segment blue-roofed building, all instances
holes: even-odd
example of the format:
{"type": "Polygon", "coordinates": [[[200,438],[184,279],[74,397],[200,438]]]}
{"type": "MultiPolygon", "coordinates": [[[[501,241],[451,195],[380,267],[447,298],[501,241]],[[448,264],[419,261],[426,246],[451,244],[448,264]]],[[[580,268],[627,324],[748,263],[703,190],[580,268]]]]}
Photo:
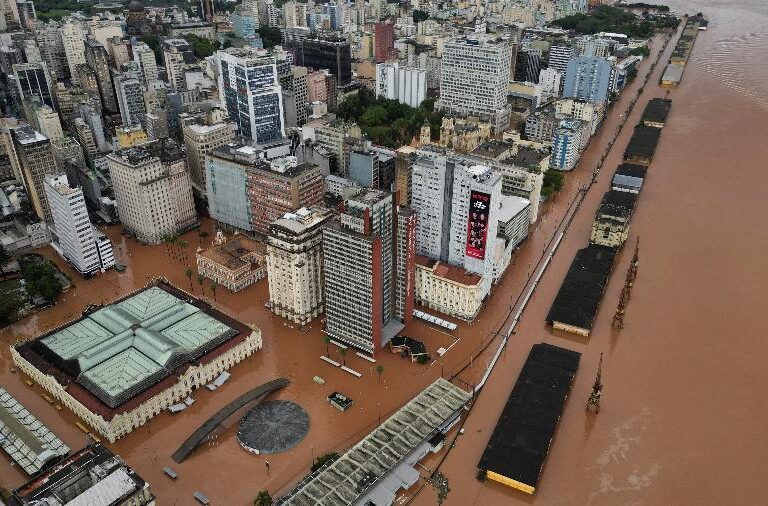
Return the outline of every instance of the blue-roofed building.
{"type": "Polygon", "coordinates": [[[593,56],[580,56],[569,61],[566,73],[563,96],[567,98],[575,98],[592,102],[606,102],[611,88],[611,75],[612,65],[606,58],[593,56]]]}
{"type": "Polygon", "coordinates": [[[582,143],[582,120],[570,119],[568,120],[562,120],[553,137],[553,143],[552,152],[550,160],[550,167],[558,170],[569,171],[575,168],[580,156],[580,150],[582,143]]]}

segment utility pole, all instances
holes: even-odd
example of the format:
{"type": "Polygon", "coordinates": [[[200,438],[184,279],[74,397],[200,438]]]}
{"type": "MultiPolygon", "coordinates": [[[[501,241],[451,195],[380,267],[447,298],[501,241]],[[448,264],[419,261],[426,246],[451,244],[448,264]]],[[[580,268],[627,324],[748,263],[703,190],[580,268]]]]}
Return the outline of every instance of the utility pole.
{"type": "Polygon", "coordinates": [[[586,406],[586,410],[589,411],[591,407],[595,407],[595,413],[599,413],[600,407],[600,400],[602,392],[603,386],[601,379],[601,373],[602,365],[603,353],[601,353],[596,378],[592,388],[592,391],[590,395],[586,406]]]}

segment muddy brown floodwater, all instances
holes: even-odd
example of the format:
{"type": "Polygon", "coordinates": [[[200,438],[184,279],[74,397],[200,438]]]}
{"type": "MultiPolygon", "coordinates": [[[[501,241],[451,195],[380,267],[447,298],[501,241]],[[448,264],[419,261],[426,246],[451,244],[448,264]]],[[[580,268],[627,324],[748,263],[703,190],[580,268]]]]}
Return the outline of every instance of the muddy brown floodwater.
{"type": "MultiPolygon", "coordinates": [[[[566,504],[762,504],[766,489],[768,438],[765,434],[768,343],[761,331],[768,322],[764,292],[768,274],[763,258],[768,244],[765,170],[768,150],[763,134],[768,128],[768,52],[768,13],[761,0],[675,2],[673,10],[705,13],[711,18],[710,29],[700,35],[681,86],[670,93],[674,105],[632,223],[630,243],[642,235],[639,272],[626,318],[626,328],[618,333],[609,326],[631,253],[622,251],[589,341],[550,331],[543,321],[575,251],[586,244],[593,215],[648,97],[665,95],[654,83],[664,66],[660,64],[620,136],[533,297],[510,344],[466,421],[465,431],[441,467],[451,482],[447,505],[566,504]],[[476,465],[531,345],[542,340],[582,352],[582,363],[535,498],[495,485],[475,481],[476,465]],[[588,416],[584,409],[600,352],[605,353],[602,413],[588,416]]],[[[425,341],[430,350],[453,345],[443,358],[422,366],[383,351],[375,365],[349,353],[346,364],[364,374],[359,380],[318,359],[325,352],[319,319],[302,332],[264,309],[269,294],[265,280],[235,295],[219,287],[216,304],[242,321],[261,327],[265,348],[231,369],[232,379],[217,391],[197,390],[195,404],[179,415],[164,413],[110,447],[148,480],[161,505],[192,504],[192,493],[199,489],[216,504],[248,505],[262,488],[278,496],[308,471],[314,457],[348,448],[442,373],[448,376],[463,367],[500,326],[550,240],[579,186],[586,182],[640,83],[638,78],[620,100],[559,196],[544,207],[544,214],[476,322],[460,325],[452,336],[415,321],[404,332],[425,341]],[[175,464],[169,456],[206,418],[245,391],[278,377],[288,377],[290,385],[271,397],[299,402],[310,415],[310,432],[300,444],[285,453],[265,457],[248,454],[235,442],[235,426],[194,452],[183,464],[175,464]],[[340,414],[325,399],[335,389],[356,400],[352,410],[340,414]],[[163,476],[162,466],[170,466],[180,474],[175,482],[163,476]],[[323,387],[312,382],[314,374],[327,380],[323,387]],[[379,363],[385,367],[379,380],[374,368],[379,363]]],[[[42,398],[40,386],[28,387],[21,375],[12,373],[8,346],[72,319],[90,303],[107,302],[144,284],[150,276],[163,275],[182,288],[211,296],[208,284],[190,283],[184,273],[201,238],[195,232],[185,235],[189,248],[172,254],[163,247],[144,247],[113,229],[106,231],[118,245],[117,257],[129,267],[123,274],[112,271],[89,281],[80,280],[65,266],[76,284],[56,306],[0,331],[0,383],[74,449],[86,443],[71,412],[58,412],[42,398]]],[[[16,487],[27,478],[4,457],[0,459],[0,485],[16,487]]],[[[458,376],[468,384],[478,381],[495,345],[458,376]]],[[[435,493],[427,486],[412,503],[435,504],[435,493]]],[[[401,505],[418,490],[416,486],[397,500],[401,505]]],[[[425,461],[428,467],[436,466],[442,454],[425,461]]],[[[647,60],[640,69],[641,78],[650,66],[647,60]]],[[[50,249],[44,252],[61,265],[50,249]]]]}
{"type": "MultiPolygon", "coordinates": [[[[673,107],[632,222],[630,244],[641,235],[639,270],[623,331],[613,330],[611,323],[633,247],[621,252],[591,337],[586,341],[547,328],[543,321],[576,250],[586,245],[595,210],[610,181],[611,171],[603,171],[579,212],[525,314],[510,346],[466,421],[465,431],[441,468],[452,484],[448,505],[577,504],[607,505],[626,504],[764,504],[768,488],[768,436],[765,431],[768,345],[764,330],[768,322],[766,247],[768,143],[764,142],[768,124],[768,5],[763,0],[666,2],[677,12],[704,12],[711,20],[708,31],[700,33],[680,87],[671,91],[673,107]],[[475,480],[475,467],[532,344],[544,341],[582,352],[582,362],[535,497],[530,497],[494,483],[475,480]],[[604,351],[603,392],[600,415],[587,415],[585,408],[600,353],[604,351]]],[[[616,167],[630,134],[623,132],[608,159],[606,168],[616,167]]],[[[635,123],[649,96],[664,96],[665,91],[650,83],[629,124],[635,123]]],[[[425,489],[414,504],[434,504],[435,493],[425,489]]]]}

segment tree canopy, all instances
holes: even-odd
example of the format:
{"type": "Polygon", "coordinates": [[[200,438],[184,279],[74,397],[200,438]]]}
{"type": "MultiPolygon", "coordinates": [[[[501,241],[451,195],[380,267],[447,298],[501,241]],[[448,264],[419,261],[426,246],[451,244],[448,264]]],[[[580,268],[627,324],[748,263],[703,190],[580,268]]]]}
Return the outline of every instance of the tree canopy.
{"type": "Polygon", "coordinates": [[[280,30],[276,28],[265,26],[258,28],[257,32],[260,36],[262,40],[264,48],[268,49],[280,44],[281,42],[281,37],[280,30]]]}
{"type": "Polygon", "coordinates": [[[38,262],[37,261],[22,261],[22,275],[26,283],[26,290],[32,296],[38,295],[49,301],[53,302],[62,291],[62,287],[61,283],[57,277],[57,269],[48,261],[38,262]]]}
{"type": "Polygon", "coordinates": [[[654,24],[649,21],[640,19],[637,15],[619,8],[605,5],[599,5],[587,14],[578,13],[553,21],[552,24],[568,30],[574,30],[581,34],[594,34],[600,32],[620,33],[631,37],[648,38],[654,34],[654,24]]]}
{"type": "Polygon", "coordinates": [[[219,49],[218,43],[206,38],[197,36],[193,34],[185,34],[183,37],[191,46],[195,55],[198,59],[202,59],[212,55],[219,49]]]}

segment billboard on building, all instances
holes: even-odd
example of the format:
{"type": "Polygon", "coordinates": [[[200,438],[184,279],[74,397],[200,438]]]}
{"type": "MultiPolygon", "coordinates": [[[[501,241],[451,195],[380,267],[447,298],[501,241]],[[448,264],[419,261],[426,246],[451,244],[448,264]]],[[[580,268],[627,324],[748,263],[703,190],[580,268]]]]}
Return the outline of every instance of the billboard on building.
{"type": "Polygon", "coordinates": [[[490,195],[486,193],[477,191],[471,191],[469,212],[467,230],[466,256],[482,260],[485,259],[490,205],[490,195]]]}

